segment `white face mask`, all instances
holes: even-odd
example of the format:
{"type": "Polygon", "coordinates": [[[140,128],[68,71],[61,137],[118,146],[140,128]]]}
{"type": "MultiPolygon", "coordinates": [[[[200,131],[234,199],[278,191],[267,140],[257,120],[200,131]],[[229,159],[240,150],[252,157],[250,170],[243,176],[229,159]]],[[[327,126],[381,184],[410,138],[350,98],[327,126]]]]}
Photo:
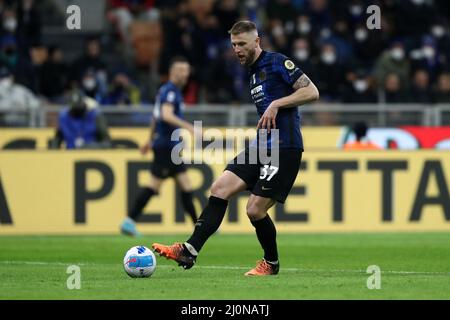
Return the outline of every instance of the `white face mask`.
{"type": "Polygon", "coordinates": [[[360,16],[362,14],[363,10],[362,6],[358,5],[352,5],[350,8],[350,13],[354,16],[360,16]]]}
{"type": "Polygon", "coordinates": [[[331,30],[327,28],[323,28],[320,32],[320,37],[324,39],[330,37],[331,35],[331,30]]]}
{"type": "Polygon", "coordinates": [[[0,88],[3,89],[9,89],[12,85],[12,81],[11,77],[6,77],[0,80],[0,88]]]}
{"type": "Polygon", "coordinates": [[[246,3],[246,5],[247,7],[252,9],[257,7],[258,3],[256,0],[247,0],[246,3]]]}
{"type": "Polygon", "coordinates": [[[3,25],[4,29],[10,32],[12,32],[16,30],[17,26],[17,20],[14,18],[8,18],[4,20],[3,25]]]}
{"type": "Polygon", "coordinates": [[[95,88],[96,84],[96,83],[95,79],[91,78],[86,78],[88,79],[83,80],[83,87],[88,90],[91,90],[95,88]]]}
{"type": "Polygon", "coordinates": [[[424,48],[423,46],[422,52],[425,58],[430,59],[431,59],[435,57],[435,49],[433,47],[429,46],[425,46],[424,48]]]}
{"type": "Polygon", "coordinates": [[[308,50],[304,49],[299,49],[295,51],[294,55],[297,60],[301,61],[305,61],[309,57],[309,53],[308,50]]]}
{"type": "Polygon", "coordinates": [[[294,22],[290,21],[286,23],[284,27],[287,34],[288,32],[288,34],[292,33],[295,27],[295,26],[294,22]]]}
{"type": "Polygon", "coordinates": [[[362,29],[357,29],[355,32],[355,38],[358,42],[362,42],[366,40],[368,38],[368,34],[367,30],[360,28],[362,29]]]}
{"type": "Polygon", "coordinates": [[[336,54],[332,52],[324,52],[323,54],[322,52],[321,58],[324,63],[328,65],[334,64],[336,60],[336,54]]]}
{"type": "Polygon", "coordinates": [[[446,32],[443,26],[437,25],[432,27],[432,33],[436,38],[440,38],[444,36],[446,32]]]}
{"type": "Polygon", "coordinates": [[[311,26],[309,22],[300,22],[297,27],[297,31],[302,34],[308,34],[311,30],[311,26]]]}
{"type": "Polygon", "coordinates": [[[353,86],[356,91],[360,93],[363,92],[365,92],[368,88],[368,82],[365,80],[360,79],[353,82],[353,86]]]}
{"type": "Polygon", "coordinates": [[[276,37],[283,35],[284,33],[283,27],[279,25],[275,26],[272,30],[272,34],[275,38],[276,37]]]}
{"type": "Polygon", "coordinates": [[[403,49],[399,48],[395,48],[391,50],[391,56],[393,59],[398,61],[403,59],[405,54],[403,49]]]}

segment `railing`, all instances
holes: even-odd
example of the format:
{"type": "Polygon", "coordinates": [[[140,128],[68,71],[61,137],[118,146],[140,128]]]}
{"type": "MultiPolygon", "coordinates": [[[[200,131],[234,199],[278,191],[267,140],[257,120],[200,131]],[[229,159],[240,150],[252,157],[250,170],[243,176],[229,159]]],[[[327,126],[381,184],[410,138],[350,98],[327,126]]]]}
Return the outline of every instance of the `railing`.
{"type": "MultiPolygon", "coordinates": [[[[418,104],[313,104],[301,107],[303,125],[315,126],[328,125],[350,125],[356,121],[361,120],[368,122],[371,126],[382,127],[406,125],[438,126],[443,125],[450,125],[450,104],[423,105],[418,104]]],[[[188,121],[201,120],[204,126],[255,126],[259,118],[253,105],[214,105],[200,104],[186,107],[184,114],[188,121]]],[[[26,109],[0,110],[0,127],[50,127],[55,126],[58,114],[62,107],[58,106],[49,106],[31,110],[26,109]]],[[[109,126],[115,127],[124,126],[147,126],[151,116],[153,105],[140,105],[138,106],[103,106],[99,107],[106,118],[109,126]]]]}

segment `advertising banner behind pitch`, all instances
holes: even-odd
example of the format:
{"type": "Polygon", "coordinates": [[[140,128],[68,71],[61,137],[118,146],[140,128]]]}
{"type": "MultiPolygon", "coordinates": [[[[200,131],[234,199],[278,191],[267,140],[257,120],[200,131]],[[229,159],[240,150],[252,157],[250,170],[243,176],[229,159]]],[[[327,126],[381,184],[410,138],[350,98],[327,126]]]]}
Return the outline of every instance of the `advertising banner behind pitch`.
{"type": "MultiPolygon", "coordinates": [[[[270,211],[279,232],[414,231],[450,231],[450,153],[439,151],[383,152],[305,152],[302,166],[294,187],[284,206],[278,205],[270,211]]],[[[139,189],[145,185],[148,179],[149,160],[136,152],[137,151],[88,151],[76,152],[54,151],[1,151],[0,156],[0,235],[13,234],[88,234],[117,233],[121,222],[139,189]]],[[[155,196],[146,209],[138,228],[145,233],[186,233],[192,231],[192,223],[183,213],[179,196],[172,180],[168,180],[163,186],[159,196],[155,196]]],[[[195,203],[199,211],[206,202],[212,181],[221,174],[225,164],[192,164],[188,171],[195,189],[195,203]]],[[[247,218],[245,208],[248,193],[243,194],[229,202],[228,212],[221,227],[221,232],[253,232],[253,228],[247,218]]]]}
{"type": "MultiPolygon", "coordinates": [[[[0,150],[29,149],[43,150],[48,149],[51,142],[55,135],[55,129],[49,128],[33,129],[35,128],[25,129],[8,128],[4,129],[0,128],[0,150]]],[[[305,143],[310,149],[337,148],[346,130],[344,127],[309,127],[302,129],[303,136],[305,143]]],[[[145,142],[149,135],[148,128],[111,128],[109,131],[114,148],[138,148],[138,146],[145,142]]],[[[204,127],[205,132],[209,129],[216,130],[224,134],[230,128],[212,128],[204,127]]],[[[253,130],[253,138],[256,134],[255,127],[240,128],[244,131],[248,129],[253,130]]]]}

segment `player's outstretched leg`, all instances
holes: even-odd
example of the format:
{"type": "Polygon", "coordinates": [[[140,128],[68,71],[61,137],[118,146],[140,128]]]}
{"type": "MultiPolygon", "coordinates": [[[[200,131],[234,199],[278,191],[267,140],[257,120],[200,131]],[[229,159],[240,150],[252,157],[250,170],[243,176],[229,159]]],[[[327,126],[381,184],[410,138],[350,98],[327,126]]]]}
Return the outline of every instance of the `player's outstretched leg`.
{"type": "Polygon", "coordinates": [[[208,203],[196,223],[194,231],[190,238],[183,244],[178,243],[168,246],[156,243],[152,244],[153,249],[162,256],[175,261],[181,266],[186,269],[190,269],[194,264],[197,256],[200,250],[209,237],[218,229],[223,219],[228,203],[228,201],[217,197],[211,196],[208,201],[208,203]]]}
{"type": "Polygon", "coordinates": [[[195,225],[194,231],[190,238],[183,244],[177,243],[170,246],[154,243],[151,247],[162,256],[175,261],[181,266],[187,269],[191,268],[195,262],[199,252],[209,237],[217,231],[224,217],[228,204],[228,199],[238,192],[245,190],[246,184],[236,175],[229,171],[225,171],[222,175],[213,185],[211,189],[211,195],[206,206],[197,221],[195,225]]]}
{"type": "Polygon", "coordinates": [[[280,265],[278,259],[278,254],[276,240],[276,228],[267,212],[267,211],[274,203],[274,201],[268,198],[258,197],[260,196],[251,195],[247,207],[247,213],[253,226],[254,226],[259,241],[264,251],[264,257],[262,260],[258,261],[256,267],[245,273],[246,276],[259,276],[274,275],[278,274],[280,265]]]}

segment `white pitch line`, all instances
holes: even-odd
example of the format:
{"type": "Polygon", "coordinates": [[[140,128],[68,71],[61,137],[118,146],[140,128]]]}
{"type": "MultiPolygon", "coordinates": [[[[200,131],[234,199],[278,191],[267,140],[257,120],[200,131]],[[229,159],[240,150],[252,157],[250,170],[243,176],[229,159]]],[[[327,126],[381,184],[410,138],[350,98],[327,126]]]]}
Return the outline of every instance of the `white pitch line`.
{"type": "MultiPolygon", "coordinates": [[[[118,264],[108,263],[102,263],[82,262],[78,263],[70,262],[57,262],[35,261],[16,261],[0,260],[0,264],[14,264],[37,265],[43,265],[66,266],[72,265],[87,266],[113,266],[118,264]]],[[[366,270],[360,269],[314,269],[292,268],[281,268],[282,271],[295,272],[324,273],[366,273],[366,270]]],[[[450,272],[439,272],[417,271],[403,271],[385,270],[381,270],[381,273],[395,274],[406,275],[450,275],[450,272]]],[[[250,267],[236,266],[222,266],[218,265],[212,266],[196,265],[195,268],[198,269],[207,269],[230,270],[246,270],[250,267]]],[[[169,265],[159,264],[158,267],[169,268],[176,268],[176,265],[169,265]]]]}

